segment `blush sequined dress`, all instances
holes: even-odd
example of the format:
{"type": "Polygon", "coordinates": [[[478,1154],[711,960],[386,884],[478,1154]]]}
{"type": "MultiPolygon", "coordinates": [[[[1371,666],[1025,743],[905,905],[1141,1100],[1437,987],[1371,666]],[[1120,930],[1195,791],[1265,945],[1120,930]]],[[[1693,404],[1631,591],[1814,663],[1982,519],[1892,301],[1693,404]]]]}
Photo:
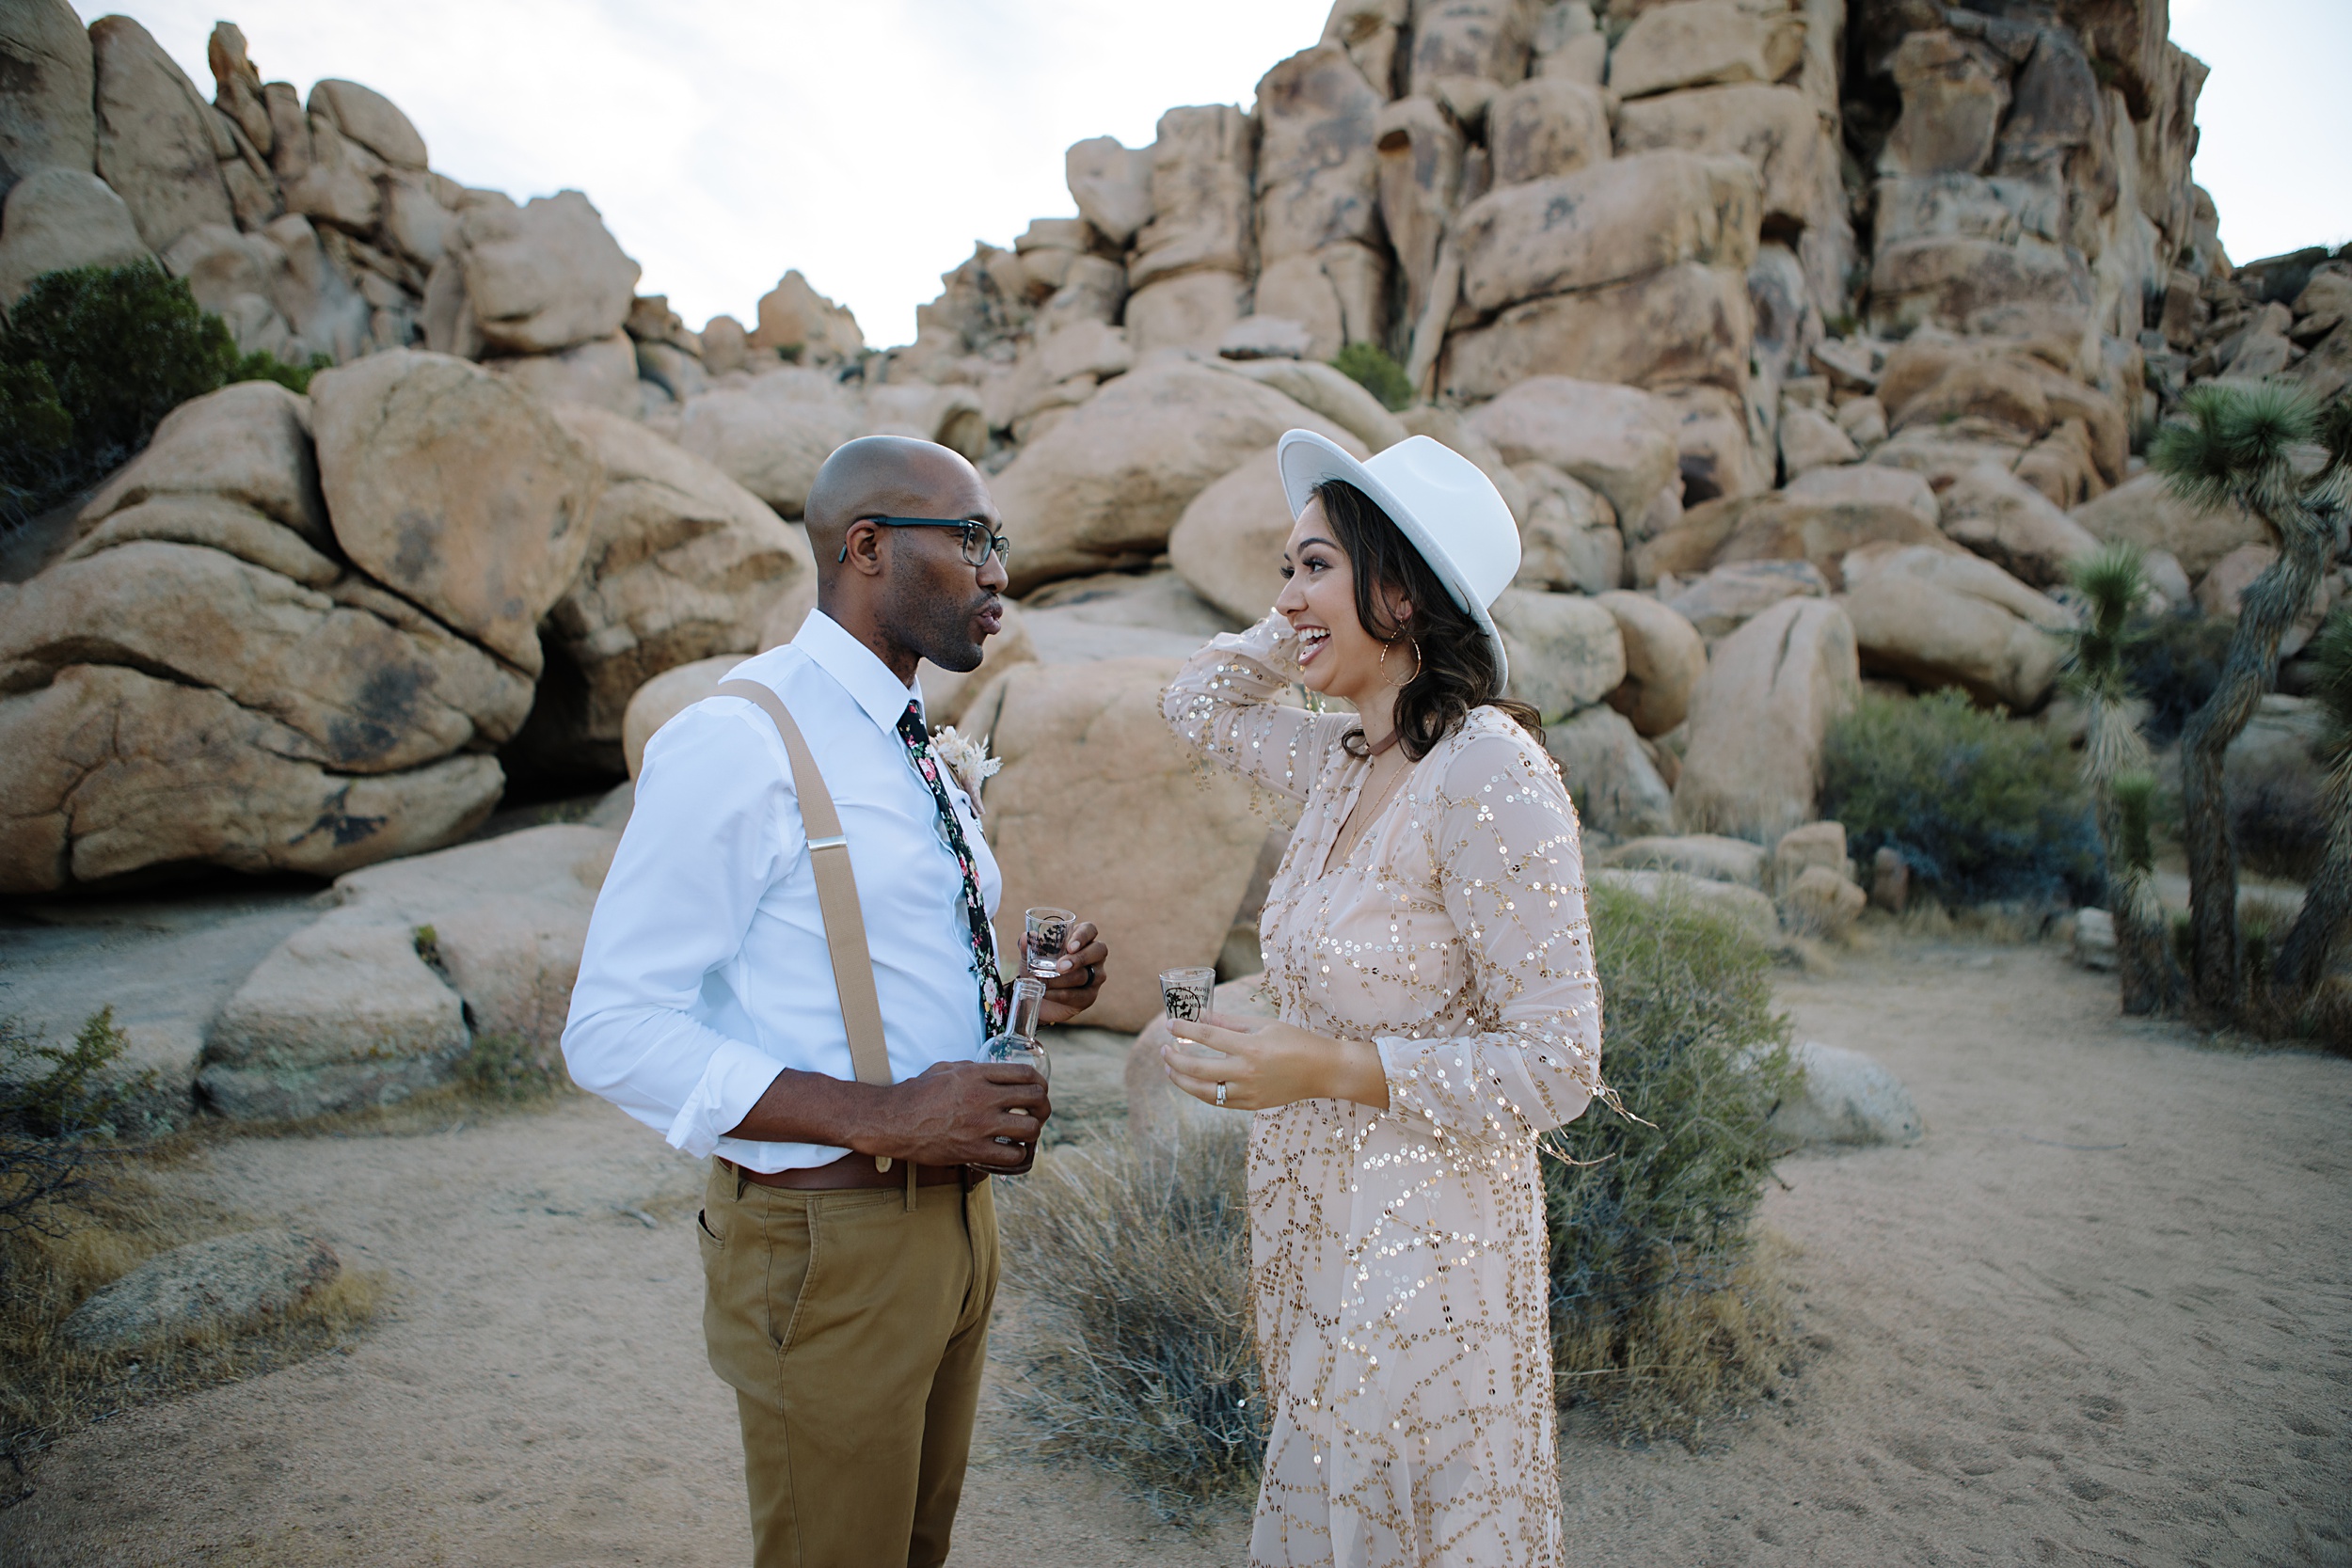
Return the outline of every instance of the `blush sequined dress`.
{"type": "Polygon", "coordinates": [[[1332,1037],[1375,1041],[1388,1075],[1390,1109],[1322,1098],[1253,1115],[1248,1179],[1256,1330],[1273,1423],[1250,1546],[1252,1564],[1514,1568],[1558,1564],[1562,1553],[1544,1218],[1535,1137],[1581,1114],[1599,1093],[1600,1000],[1590,944],[1577,819],[1555,767],[1529,735],[1494,708],[1481,707],[1418,764],[1342,863],[1325,863],[1371,766],[1342,748],[1353,716],[1310,713],[1277,701],[1296,673],[1295,636],[1279,613],[1244,633],[1219,636],[1189,661],[1165,695],[1165,715],[1182,737],[1216,761],[1304,805],[1261,919],[1265,984],[1283,1022],[1332,1037]]]}

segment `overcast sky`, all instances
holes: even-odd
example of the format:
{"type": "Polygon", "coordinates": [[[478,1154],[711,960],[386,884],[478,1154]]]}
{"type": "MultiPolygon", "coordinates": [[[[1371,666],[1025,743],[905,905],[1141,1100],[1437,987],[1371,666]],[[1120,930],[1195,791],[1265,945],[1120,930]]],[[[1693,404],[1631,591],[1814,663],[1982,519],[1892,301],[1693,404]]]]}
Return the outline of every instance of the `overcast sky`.
{"type": "MultiPolygon", "coordinates": [[[[585,191],[644,272],[640,292],[665,293],[692,327],[723,310],[750,322],[755,302],[789,267],[851,308],[876,346],[911,340],[914,311],[979,239],[1008,245],[1031,217],[1072,214],[1061,153],[1072,141],[1105,133],[1140,147],[1167,106],[1250,100],[1264,70],[1317,40],[1329,0],[1186,0],[1181,7],[1109,0],[231,0],[263,78],[360,80],[399,103],[426,138],[436,170],[522,198],[571,186],[585,191]]],[[[2240,261],[2306,244],[2352,240],[2352,166],[2343,158],[2342,97],[2352,78],[2352,0],[2172,0],[2174,40],[2215,67],[2201,103],[2198,176],[2217,196],[2226,247],[2240,261]]],[[[135,0],[120,9],[143,23],[209,95],[205,41],[224,0],[135,0]]]]}

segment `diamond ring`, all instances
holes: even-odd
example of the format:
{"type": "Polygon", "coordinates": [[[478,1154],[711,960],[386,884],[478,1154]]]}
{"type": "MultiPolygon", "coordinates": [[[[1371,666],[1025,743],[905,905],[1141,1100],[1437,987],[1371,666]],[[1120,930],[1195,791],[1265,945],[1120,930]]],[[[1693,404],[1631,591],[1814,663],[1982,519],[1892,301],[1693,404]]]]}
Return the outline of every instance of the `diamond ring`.
{"type": "Polygon", "coordinates": [[[1221,1108],[1226,1106],[1227,1099],[1228,1085],[1220,1081],[1216,1085],[1215,1104],[1221,1108]]]}

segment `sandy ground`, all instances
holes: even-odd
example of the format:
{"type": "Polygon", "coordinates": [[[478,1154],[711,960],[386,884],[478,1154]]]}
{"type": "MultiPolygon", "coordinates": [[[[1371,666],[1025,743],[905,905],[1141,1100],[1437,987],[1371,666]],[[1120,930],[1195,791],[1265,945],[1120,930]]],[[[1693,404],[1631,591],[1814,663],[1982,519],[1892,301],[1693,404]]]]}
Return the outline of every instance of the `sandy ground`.
{"type": "MultiPolygon", "coordinates": [[[[2074,971],[2050,950],[1912,942],[1782,986],[1802,1035],[1875,1053],[1910,1084],[1929,1127],[1918,1146],[1789,1159],[1763,1221],[1791,1243],[1807,1360],[1783,1400],[1722,1431],[1706,1449],[1617,1448],[1572,1419],[1562,1443],[1571,1560],[1625,1563],[1866,1564],[1886,1562],[2352,1563],[2352,1061],[2204,1050],[2179,1027],[2118,1022],[2110,981],[2074,971]]],[[[577,1099],[550,1109],[411,1137],[232,1141],[211,1153],[198,1178],[253,1215],[310,1226],[393,1283],[391,1312],[345,1353],[83,1428],[44,1459],[32,1498],[0,1516],[0,1562],[10,1564],[724,1563],[746,1558],[731,1402],[702,1364],[691,1213],[696,1173],[616,1113],[577,1099]]],[[[1237,1516],[1162,1526],[1101,1476],[1035,1462],[1018,1421],[984,1412],[955,1560],[960,1564],[1239,1563],[1247,1524],[1237,1516]]],[[[1057,1069],[1057,1097],[1108,1108],[1116,1056],[1072,1051],[1057,1069]]]]}

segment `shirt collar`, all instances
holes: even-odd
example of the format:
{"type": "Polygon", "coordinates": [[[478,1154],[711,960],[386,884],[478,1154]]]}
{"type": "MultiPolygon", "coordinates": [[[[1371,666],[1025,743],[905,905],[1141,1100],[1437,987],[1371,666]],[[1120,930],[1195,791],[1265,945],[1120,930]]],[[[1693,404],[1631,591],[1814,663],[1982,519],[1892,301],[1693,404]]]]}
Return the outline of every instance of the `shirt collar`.
{"type": "Polygon", "coordinates": [[[819,610],[812,609],[791,644],[834,677],[882,729],[894,736],[911,700],[921,709],[920,687],[903,684],[871,650],[819,610]]]}

